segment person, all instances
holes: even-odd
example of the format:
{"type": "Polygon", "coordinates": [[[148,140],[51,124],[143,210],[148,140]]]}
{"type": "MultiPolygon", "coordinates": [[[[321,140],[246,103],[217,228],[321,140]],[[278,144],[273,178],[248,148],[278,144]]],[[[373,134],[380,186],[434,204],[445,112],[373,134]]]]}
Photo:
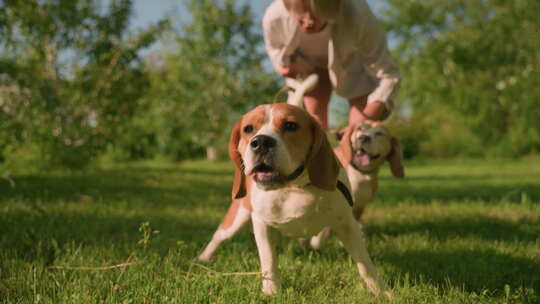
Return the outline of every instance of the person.
{"type": "Polygon", "coordinates": [[[393,100],[400,81],[399,71],[389,52],[385,34],[365,0],[275,0],[266,9],[262,23],[266,50],[276,72],[285,79],[286,84],[291,79],[303,78],[312,73],[318,73],[319,81],[316,87],[304,96],[304,104],[307,111],[318,119],[325,130],[328,130],[328,106],[332,92],[347,99],[350,105],[348,118],[350,124],[360,123],[366,120],[385,120],[389,115],[393,107],[393,100]]]}

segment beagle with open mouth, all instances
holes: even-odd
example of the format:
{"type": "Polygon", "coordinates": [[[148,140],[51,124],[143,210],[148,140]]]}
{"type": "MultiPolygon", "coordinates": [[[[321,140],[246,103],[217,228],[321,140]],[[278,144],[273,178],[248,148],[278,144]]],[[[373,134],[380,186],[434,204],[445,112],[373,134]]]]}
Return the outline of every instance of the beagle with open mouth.
{"type": "Polygon", "coordinates": [[[350,183],[355,201],[353,211],[356,219],[360,220],[366,206],[375,196],[378,189],[378,176],[380,167],[385,161],[389,162],[392,175],[397,178],[404,178],[404,172],[401,144],[398,139],[390,134],[389,130],[380,122],[371,121],[367,121],[361,124],[348,126],[345,131],[339,145],[334,151],[341,164],[345,169],[350,183]]]}
{"type": "Polygon", "coordinates": [[[230,238],[251,220],[260,259],[262,278],[262,291],[268,295],[277,295],[280,283],[274,236],[276,231],[295,238],[308,238],[319,233],[326,227],[330,227],[335,233],[351,256],[362,278],[372,293],[390,295],[373,264],[364,243],[364,238],[360,226],[353,216],[352,207],[353,203],[345,173],[339,176],[340,167],[326,136],[318,122],[305,111],[299,107],[283,103],[261,105],[244,115],[232,130],[229,145],[229,155],[235,165],[234,183],[232,189],[232,203],[221,224],[204,250],[197,259],[208,262],[222,242],[230,238]]]}

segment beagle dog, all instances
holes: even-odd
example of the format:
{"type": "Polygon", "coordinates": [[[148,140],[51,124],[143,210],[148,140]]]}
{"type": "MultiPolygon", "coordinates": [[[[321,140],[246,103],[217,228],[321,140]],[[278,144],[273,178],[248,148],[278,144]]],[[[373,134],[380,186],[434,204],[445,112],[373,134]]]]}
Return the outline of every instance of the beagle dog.
{"type": "Polygon", "coordinates": [[[401,146],[398,139],[390,134],[389,130],[380,122],[371,121],[367,121],[357,125],[351,125],[346,128],[343,136],[338,147],[334,149],[335,153],[345,170],[350,183],[355,201],[353,212],[356,219],[360,220],[366,206],[375,196],[378,189],[378,175],[380,167],[385,161],[389,162],[392,175],[397,178],[404,178],[404,172],[401,146]]]}
{"type": "Polygon", "coordinates": [[[355,219],[352,210],[352,198],[348,192],[348,184],[345,173],[339,178],[340,165],[333,152],[325,133],[317,121],[300,107],[283,103],[261,105],[244,115],[232,130],[229,145],[229,155],[235,165],[234,180],[232,190],[232,203],[221,224],[204,250],[197,258],[202,261],[209,261],[221,243],[230,238],[251,220],[260,259],[262,279],[262,291],[268,295],[277,295],[280,283],[274,236],[276,230],[291,237],[304,238],[316,235],[326,227],[330,227],[335,233],[351,256],[362,278],[372,293],[390,295],[371,260],[365,245],[361,227],[355,219]]]}

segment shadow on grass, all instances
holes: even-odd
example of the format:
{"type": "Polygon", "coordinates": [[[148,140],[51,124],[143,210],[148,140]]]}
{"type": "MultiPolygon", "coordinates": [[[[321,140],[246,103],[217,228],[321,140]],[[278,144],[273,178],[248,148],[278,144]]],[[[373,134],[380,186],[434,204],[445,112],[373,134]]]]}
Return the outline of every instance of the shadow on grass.
{"type": "Polygon", "coordinates": [[[429,249],[423,250],[412,249],[404,252],[381,252],[380,259],[395,266],[400,274],[408,275],[413,282],[428,282],[443,287],[448,285],[471,292],[481,293],[486,289],[496,293],[503,293],[504,286],[509,285],[512,289],[519,288],[529,288],[535,290],[540,286],[540,262],[535,260],[505,254],[488,249],[475,249],[471,250],[459,249],[446,251],[429,249]]]}
{"type": "MultiPolygon", "coordinates": [[[[134,215],[127,216],[106,214],[105,212],[69,213],[48,212],[42,213],[25,210],[17,210],[5,214],[1,219],[0,228],[3,234],[0,238],[0,248],[3,252],[1,256],[29,261],[38,261],[46,265],[50,265],[54,263],[55,256],[71,244],[84,248],[88,247],[97,252],[112,252],[115,256],[126,257],[133,251],[141,248],[140,242],[143,238],[143,234],[139,229],[144,222],[149,222],[152,228],[160,232],[155,235],[151,236],[149,250],[164,255],[171,249],[176,247],[176,243],[179,241],[193,245],[193,250],[203,245],[202,232],[207,229],[208,223],[177,217],[134,215]]],[[[197,252],[191,252],[194,257],[197,252]]]]}
{"type": "Polygon", "coordinates": [[[218,181],[207,180],[207,176],[229,176],[231,172],[224,170],[161,169],[130,168],[119,170],[106,170],[98,172],[60,175],[24,175],[11,177],[15,184],[13,188],[8,182],[0,180],[0,201],[17,200],[39,201],[44,203],[62,201],[82,201],[86,200],[103,201],[119,200],[126,201],[147,202],[151,204],[178,204],[203,201],[211,194],[228,194],[231,185],[218,181]],[[168,182],[166,186],[160,185],[164,179],[168,182]]]}
{"type": "Polygon", "coordinates": [[[393,222],[389,224],[379,225],[370,223],[366,227],[366,232],[370,235],[377,237],[386,235],[395,236],[409,234],[415,234],[428,233],[430,238],[438,241],[442,241],[459,237],[473,237],[491,241],[507,241],[534,242],[539,235],[540,223],[532,220],[522,220],[518,223],[486,216],[470,215],[458,217],[439,217],[416,219],[410,222],[393,222]]]}
{"type": "Polygon", "coordinates": [[[493,217],[473,215],[467,215],[462,217],[438,217],[418,219],[410,222],[394,222],[387,224],[370,224],[366,225],[366,231],[370,238],[383,239],[387,236],[412,235],[420,235],[427,234],[428,242],[433,242],[434,247],[429,249],[416,249],[412,247],[406,250],[392,250],[392,246],[379,251],[378,258],[393,265],[401,275],[408,274],[413,281],[427,281],[438,286],[443,287],[448,284],[459,289],[480,293],[487,289],[502,293],[506,284],[513,288],[529,288],[534,289],[540,287],[540,276],[534,274],[540,273],[540,260],[524,257],[522,252],[515,255],[490,248],[479,248],[474,245],[474,239],[480,239],[495,244],[502,242],[506,242],[514,248],[520,244],[535,244],[540,226],[538,221],[521,219],[518,223],[493,217]],[[459,241],[467,240],[468,248],[464,248],[458,245],[456,249],[434,246],[446,241],[451,243],[453,239],[459,241]]]}
{"type": "Polygon", "coordinates": [[[420,203],[430,203],[434,201],[445,202],[460,200],[468,200],[497,201],[506,200],[512,202],[520,202],[524,199],[534,202],[540,202],[540,183],[522,182],[509,179],[509,181],[503,185],[494,185],[492,181],[494,176],[476,176],[470,177],[458,175],[452,176],[432,176],[408,177],[402,181],[397,181],[388,177],[383,177],[380,183],[381,187],[378,194],[378,199],[385,203],[389,202],[412,201],[420,203]]]}
{"type": "Polygon", "coordinates": [[[164,253],[175,247],[177,241],[194,244],[194,248],[201,247],[218,225],[209,219],[199,219],[184,216],[192,207],[217,208],[225,210],[229,203],[230,185],[225,181],[232,171],[219,168],[206,169],[178,168],[137,168],[110,169],[84,173],[11,176],[16,185],[12,187],[4,180],[0,180],[0,206],[7,206],[0,213],[0,250],[10,258],[41,262],[46,265],[53,263],[58,251],[70,243],[92,248],[108,248],[115,247],[125,255],[138,247],[137,243],[143,237],[138,227],[144,222],[149,221],[153,227],[161,232],[155,236],[153,250],[164,253]],[[150,214],[145,214],[145,210],[152,211],[153,207],[158,209],[150,214]],[[167,208],[172,212],[159,211],[167,208]],[[175,210],[184,215],[174,214],[175,210]]]}

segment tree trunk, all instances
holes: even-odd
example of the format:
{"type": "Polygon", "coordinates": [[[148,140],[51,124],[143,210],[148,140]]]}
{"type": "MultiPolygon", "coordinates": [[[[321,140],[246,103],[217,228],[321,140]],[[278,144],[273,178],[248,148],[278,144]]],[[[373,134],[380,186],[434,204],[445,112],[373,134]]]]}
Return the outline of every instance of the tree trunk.
{"type": "Polygon", "coordinates": [[[210,145],[206,147],[206,152],[207,160],[212,161],[218,160],[217,159],[217,150],[215,146],[211,145],[210,145]]]}

